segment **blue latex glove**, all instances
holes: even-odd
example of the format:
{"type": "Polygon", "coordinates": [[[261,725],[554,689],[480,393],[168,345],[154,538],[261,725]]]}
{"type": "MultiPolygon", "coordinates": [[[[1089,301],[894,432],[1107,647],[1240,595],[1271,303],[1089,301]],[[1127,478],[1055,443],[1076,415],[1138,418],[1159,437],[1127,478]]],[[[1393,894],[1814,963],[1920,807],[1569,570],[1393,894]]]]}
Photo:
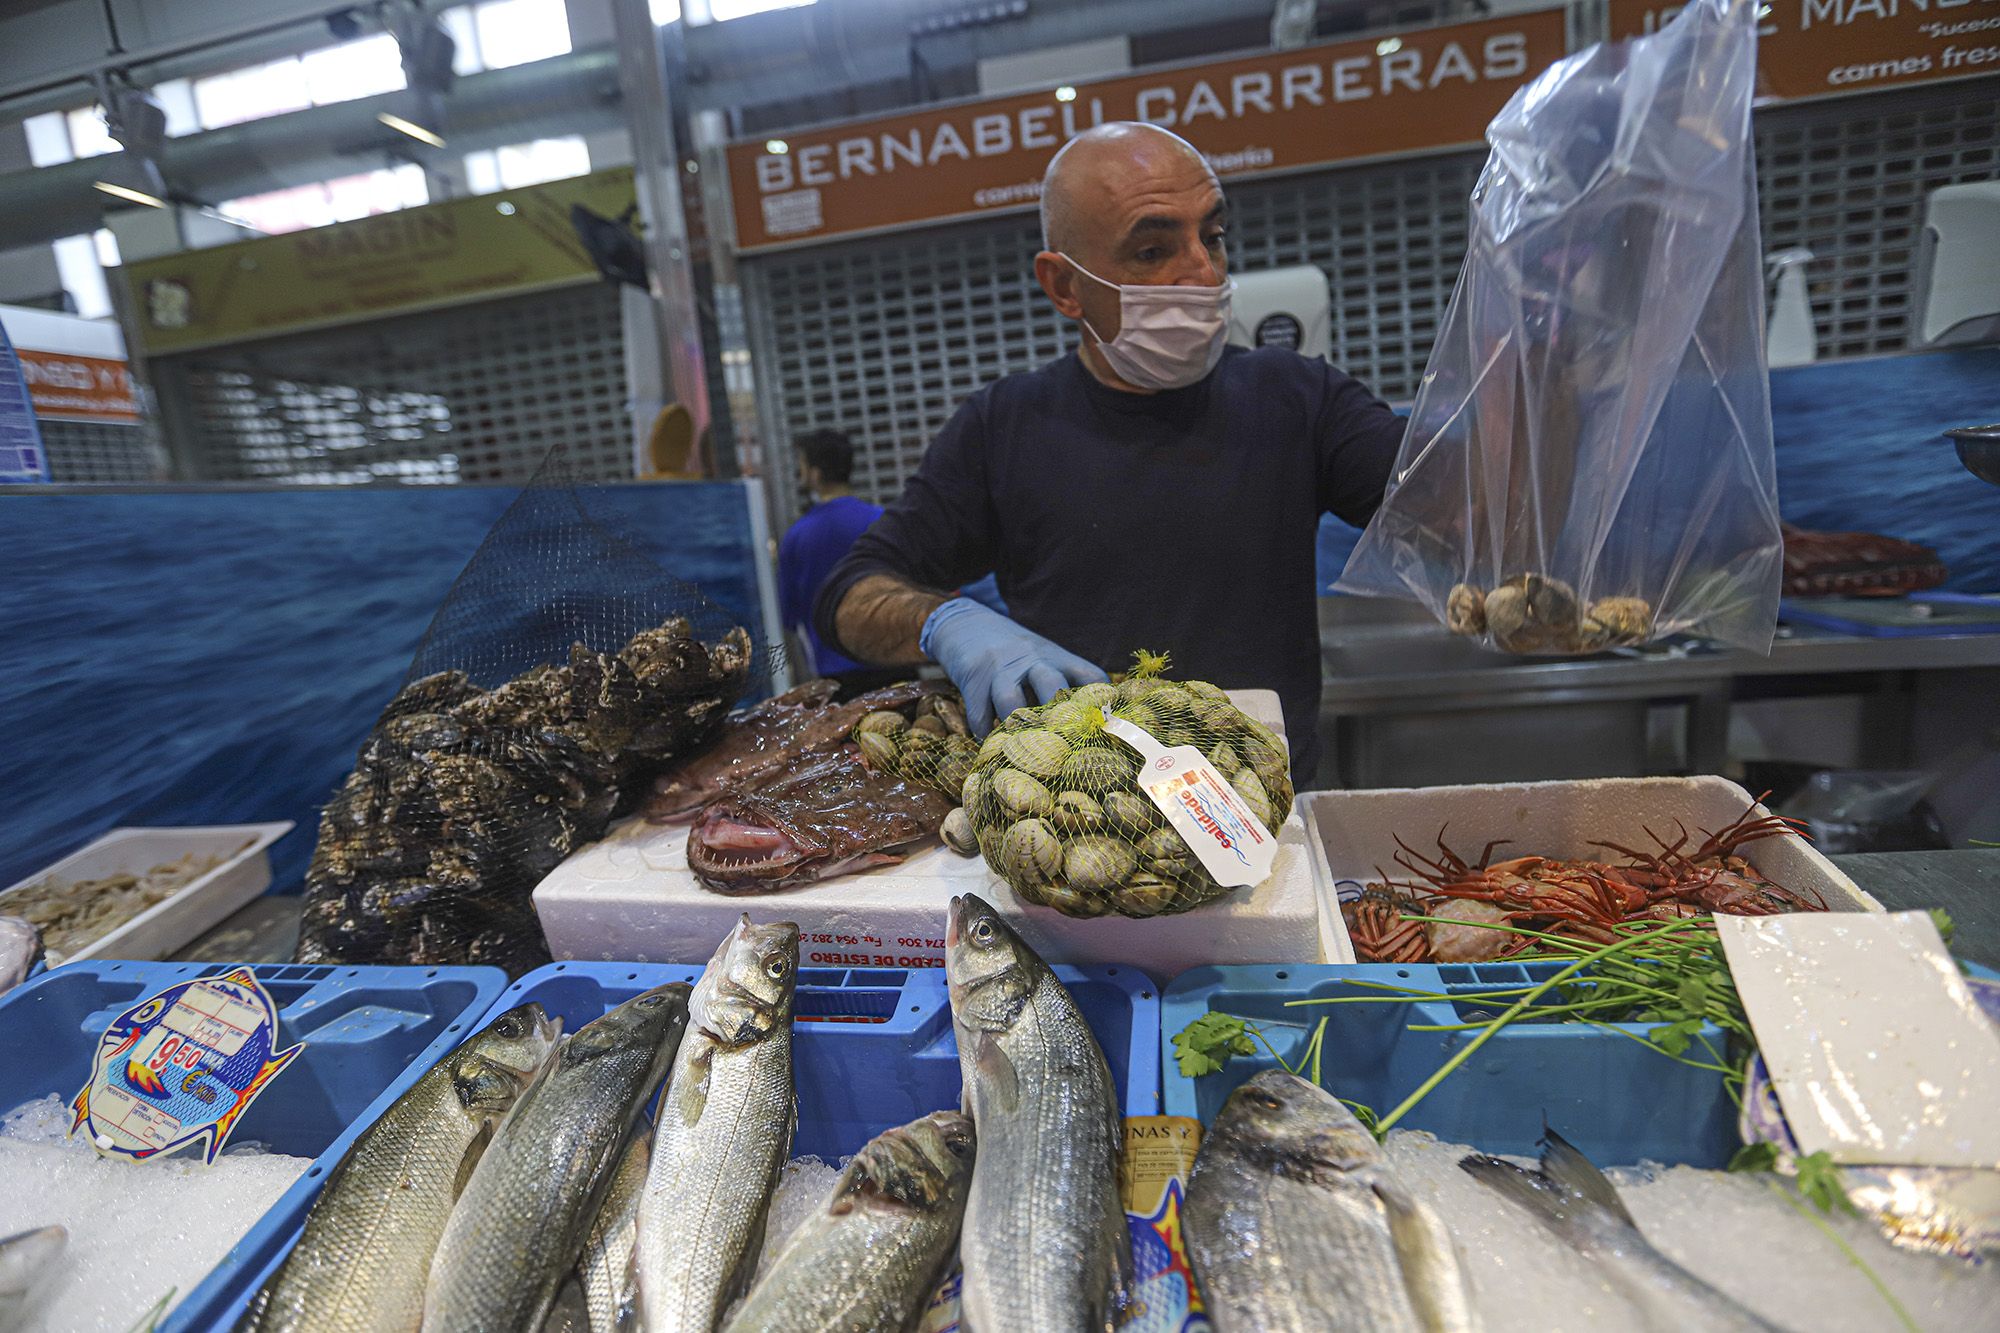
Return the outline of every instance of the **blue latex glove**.
{"type": "Polygon", "coordinates": [[[975,735],[984,736],[996,720],[1031,702],[1043,703],[1063,688],[1108,679],[1103,670],[973,600],[961,596],[946,602],[930,614],[919,635],[920,649],[944,669],[963,696],[969,726],[975,735]]]}

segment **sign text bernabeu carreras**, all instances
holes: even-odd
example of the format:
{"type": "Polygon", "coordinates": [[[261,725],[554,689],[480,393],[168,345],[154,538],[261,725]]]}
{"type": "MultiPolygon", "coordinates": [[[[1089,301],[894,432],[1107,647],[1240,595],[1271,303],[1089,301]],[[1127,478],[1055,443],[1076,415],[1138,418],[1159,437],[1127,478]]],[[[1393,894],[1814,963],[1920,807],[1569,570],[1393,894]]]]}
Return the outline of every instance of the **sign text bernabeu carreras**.
{"type": "Polygon", "coordinates": [[[728,157],[739,250],[749,251],[1033,206],[1046,163],[1068,138],[1099,123],[1140,119],[1175,130],[1205,154],[1222,177],[1297,170],[1330,163],[1421,152],[1477,141],[1510,94],[1565,52],[1564,12],[1552,9],[1482,21],[1291,49],[1080,84],[1067,101],[1048,90],[824,127],[730,145],[728,157]]]}

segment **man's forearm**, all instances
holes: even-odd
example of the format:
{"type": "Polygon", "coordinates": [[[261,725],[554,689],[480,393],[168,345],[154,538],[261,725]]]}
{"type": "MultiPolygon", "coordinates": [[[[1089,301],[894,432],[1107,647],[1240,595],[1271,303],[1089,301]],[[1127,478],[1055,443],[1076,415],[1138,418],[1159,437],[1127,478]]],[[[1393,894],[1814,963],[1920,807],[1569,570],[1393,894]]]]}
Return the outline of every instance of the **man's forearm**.
{"type": "Polygon", "coordinates": [[[919,646],[919,633],[932,612],[950,598],[943,594],[924,589],[889,574],[875,573],[860,579],[847,591],[834,614],[836,637],[848,656],[875,666],[912,666],[925,661],[919,646]]]}

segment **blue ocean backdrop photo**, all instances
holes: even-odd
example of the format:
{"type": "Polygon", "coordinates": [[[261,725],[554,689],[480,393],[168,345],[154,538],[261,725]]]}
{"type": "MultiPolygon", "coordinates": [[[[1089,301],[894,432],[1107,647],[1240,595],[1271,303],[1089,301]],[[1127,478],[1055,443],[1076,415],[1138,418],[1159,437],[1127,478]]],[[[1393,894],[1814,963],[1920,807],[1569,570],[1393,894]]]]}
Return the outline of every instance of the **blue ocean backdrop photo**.
{"type": "MultiPolygon", "coordinates": [[[[0,699],[0,888],[32,873],[112,827],[292,820],[299,826],[273,849],[275,887],[297,887],[311,853],[320,809],[347,773],[368,727],[400,685],[429,623],[458,575],[518,494],[512,487],[433,488],[0,495],[0,699]]],[[[592,517],[702,593],[763,641],[746,486],[721,482],[597,486],[587,496],[592,517]]]]}

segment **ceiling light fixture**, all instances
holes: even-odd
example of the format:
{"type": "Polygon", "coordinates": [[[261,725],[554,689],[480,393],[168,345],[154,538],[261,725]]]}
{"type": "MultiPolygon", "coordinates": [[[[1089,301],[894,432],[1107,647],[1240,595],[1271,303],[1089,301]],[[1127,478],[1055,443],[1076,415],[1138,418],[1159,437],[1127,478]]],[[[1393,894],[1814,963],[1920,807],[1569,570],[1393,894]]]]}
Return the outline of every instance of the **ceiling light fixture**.
{"type": "Polygon", "coordinates": [[[397,115],[387,112],[379,112],[376,117],[383,125],[433,147],[442,148],[446,147],[446,140],[433,130],[397,115]]]}
{"type": "Polygon", "coordinates": [[[168,206],[165,200],[154,195],[110,182],[101,180],[93,182],[94,188],[105,193],[127,201],[156,208],[164,208],[168,206]]]}

